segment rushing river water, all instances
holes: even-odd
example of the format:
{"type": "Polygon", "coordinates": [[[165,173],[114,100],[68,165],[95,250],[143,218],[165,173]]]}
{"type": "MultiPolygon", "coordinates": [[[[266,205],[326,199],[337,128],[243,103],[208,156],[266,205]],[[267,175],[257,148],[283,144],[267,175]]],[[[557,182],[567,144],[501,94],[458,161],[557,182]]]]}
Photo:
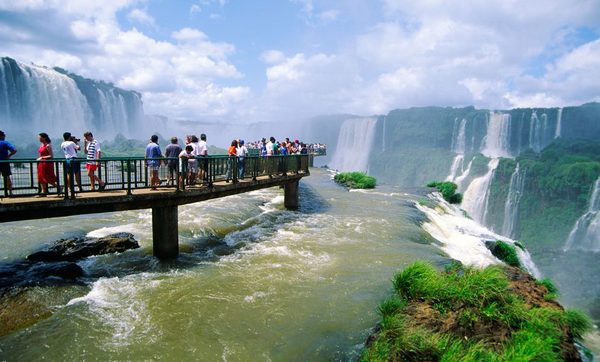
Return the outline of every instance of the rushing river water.
{"type": "Polygon", "coordinates": [[[378,318],[375,307],[390,293],[392,274],[419,258],[442,264],[448,261],[435,245],[423,242],[425,235],[417,222],[424,217],[414,206],[414,201],[424,196],[411,196],[384,186],[376,192],[349,192],[333,183],[327,171],[315,169],[311,176],[302,180],[300,193],[301,207],[296,213],[283,209],[282,190],[276,188],[180,207],[179,211],[181,255],[176,262],[159,263],[151,255],[151,211],[147,210],[3,224],[0,250],[5,262],[21,258],[50,241],[69,235],[101,236],[119,231],[132,232],[143,247],[120,254],[94,257],[79,263],[87,273],[87,283],[83,285],[30,288],[27,295],[31,302],[45,304],[53,311],[50,317],[0,339],[1,359],[30,361],[42,358],[52,360],[109,359],[150,359],[166,357],[171,360],[345,360],[355,358],[378,318]]]}
{"type": "MultiPolygon", "coordinates": [[[[350,192],[331,181],[329,171],[314,169],[311,176],[302,180],[300,191],[301,209],[295,212],[284,210],[282,190],[275,188],[184,206],[179,208],[180,257],[175,261],[161,264],[152,255],[151,210],[144,210],[2,224],[0,251],[3,264],[20,259],[51,241],[67,236],[102,236],[121,231],[132,232],[143,247],[120,254],[93,257],[78,263],[86,272],[84,283],[27,288],[23,294],[26,304],[50,311],[49,316],[30,326],[0,338],[0,360],[142,360],[157,359],[184,360],[351,360],[357,357],[365,340],[378,320],[376,307],[390,292],[392,275],[419,258],[442,266],[451,260],[441,251],[456,253],[458,233],[470,228],[477,233],[489,232],[467,222],[454,228],[452,219],[436,220],[444,217],[417,203],[426,199],[424,194],[381,185],[375,191],[350,192]],[[433,221],[425,228],[443,242],[437,242],[419,226],[428,218],[433,221]]],[[[472,239],[464,250],[476,265],[493,262],[492,256],[472,239]]]]}

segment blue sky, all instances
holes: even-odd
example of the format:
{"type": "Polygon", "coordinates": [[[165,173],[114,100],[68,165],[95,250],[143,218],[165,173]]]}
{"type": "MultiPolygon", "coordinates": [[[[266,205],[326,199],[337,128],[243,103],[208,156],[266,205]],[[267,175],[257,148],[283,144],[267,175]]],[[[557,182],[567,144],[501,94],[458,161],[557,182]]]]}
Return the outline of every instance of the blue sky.
{"type": "Polygon", "coordinates": [[[146,113],[199,121],[252,122],[266,120],[294,120],[321,114],[352,113],[359,115],[384,114],[393,109],[426,105],[455,106],[474,105],[481,108],[542,107],[573,105],[600,100],[600,12],[600,0],[465,0],[458,2],[435,0],[412,1],[402,0],[193,0],[188,1],[148,0],[116,0],[108,2],[81,0],[0,0],[0,55],[13,57],[22,62],[62,67],[87,77],[109,81],[121,87],[142,92],[146,113]]]}

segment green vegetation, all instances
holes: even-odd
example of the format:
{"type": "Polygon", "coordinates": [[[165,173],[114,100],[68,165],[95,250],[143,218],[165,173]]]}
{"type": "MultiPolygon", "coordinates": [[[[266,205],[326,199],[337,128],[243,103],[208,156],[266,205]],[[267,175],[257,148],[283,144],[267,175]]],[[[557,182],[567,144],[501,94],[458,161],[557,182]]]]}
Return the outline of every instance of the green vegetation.
{"type": "Polygon", "coordinates": [[[525,173],[525,188],[519,204],[519,220],[516,237],[525,242],[528,248],[534,251],[538,248],[561,247],[576,221],[587,208],[594,182],[600,175],[600,142],[585,140],[568,140],[558,139],[539,154],[528,152],[523,153],[515,160],[502,160],[497,168],[490,189],[488,221],[497,231],[502,228],[504,207],[512,173],[518,162],[521,171],[525,173]]]}
{"type": "Polygon", "coordinates": [[[490,249],[490,250],[494,256],[503,261],[508,265],[520,268],[521,264],[517,254],[516,247],[505,242],[500,240],[497,240],[490,249]]]}
{"type": "Polygon", "coordinates": [[[505,274],[502,268],[494,266],[483,269],[467,268],[454,263],[443,273],[437,272],[433,266],[424,262],[416,262],[393,278],[394,294],[379,306],[379,312],[382,318],[379,329],[369,340],[360,361],[540,361],[570,360],[577,352],[571,337],[580,338],[591,326],[587,317],[578,312],[563,310],[556,302],[543,300],[537,292],[540,287],[533,278],[514,269],[505,274]],[[512,275],[510,281],[506,275],[512,275]]]}
{"type": "Polygon", "coordinates": [[[335,175],[334,180],[339,183],[349,188],[360,189],[370,189],[375,188],[376,184],[376,179],[361,172],[343,172],[335,175]]]}
{"type": "Polygon", "coordinates": [[[444,199],[450,203],[458,203],[462,202],[462,194],[456,193],[457,187],[455,183],[447,181],[442,182],[436,181],[432,181],[425,186],[437,188],[442,195],[444,199]]]}

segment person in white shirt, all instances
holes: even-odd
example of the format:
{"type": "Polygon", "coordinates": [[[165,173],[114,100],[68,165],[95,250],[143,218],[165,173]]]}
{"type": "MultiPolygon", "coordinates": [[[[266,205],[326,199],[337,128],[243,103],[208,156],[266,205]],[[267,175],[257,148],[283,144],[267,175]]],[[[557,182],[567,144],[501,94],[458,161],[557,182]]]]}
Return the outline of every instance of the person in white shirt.
{"type": "Polygon", "coordinates": [[[179,164],[180,174],[179,183],[180,189],[184,189],[184,180],[189,179],[189,165],[193,162],[191,161],[196,161],[193,152],[194,148],[189,143],[185,148],[185,149],[180,152],[179,156],[179,164]]]}
{"type": "Polygon", "coordinates": [[[91,191],[95,191],[95,182],[98,182],[100,191],[104,190],[106,185],[105,182],[95,175],[95,171],[97,170],[100,165],[99,159],[101,158],[101,151],[99,142],[95,139],[90,131],[84,133],[85,142],[84,145],[84,149],[88,160],[86,166],[90,180],[91,187],[91,191]]]}
{"type": "Polygon", "coordinates": [[[245,175],[245,158],[248,154],[248,152],[247,148],[244,144],[244,140],[240,140],[238,143],[237,151],[238,163],[238,175],[239,179],[243,179],[245,175]]]}
{"type": "Polygon", "coordinates": [[[198,177],[205,185],[208,181],[204,178],[208,176],[208,149],[206,140],[206,136],[203,132],[200,137],[200,141],[198,142],[197,157],[199,158],[198,173],[198,177]]]}
{"type": "Polygon", "coordinates": [[[61,148],[64,154],[66,160],[67,176],[66,183],[70,188],[71,191],[74,192],[74,184],[71,184],[72,180],[70,175],[74,175],[77,184],[80,192],[82,191],[80,171],[80,161],[77,160],[77,152],[81,147],[77,144],[80,140],[72,136],[71,132],[63,132],[63,138],[64,140],[61,144],[61,148]]]}

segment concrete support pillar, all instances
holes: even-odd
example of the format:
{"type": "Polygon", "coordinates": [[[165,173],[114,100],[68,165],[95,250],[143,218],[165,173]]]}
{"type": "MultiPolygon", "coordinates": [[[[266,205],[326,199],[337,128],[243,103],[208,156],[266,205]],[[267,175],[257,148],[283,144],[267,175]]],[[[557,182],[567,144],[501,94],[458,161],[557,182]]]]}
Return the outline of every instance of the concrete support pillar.
{"type": "Polygon", "coordinates": [[[165,206],[161,207],[156,207],[152,208],[153,247],[153,255],[160,259],[165,259],[176,258],[179,252],[178,241],[178,210],[177,206],[165,206]]]}
{"type": "Polygon", "coordinates": [[[284,185],[284,205],[286,209],[291,210],[297,210],[299,206],[299,181],[293,181],[295,182],[288,183],[284,185]]]}

